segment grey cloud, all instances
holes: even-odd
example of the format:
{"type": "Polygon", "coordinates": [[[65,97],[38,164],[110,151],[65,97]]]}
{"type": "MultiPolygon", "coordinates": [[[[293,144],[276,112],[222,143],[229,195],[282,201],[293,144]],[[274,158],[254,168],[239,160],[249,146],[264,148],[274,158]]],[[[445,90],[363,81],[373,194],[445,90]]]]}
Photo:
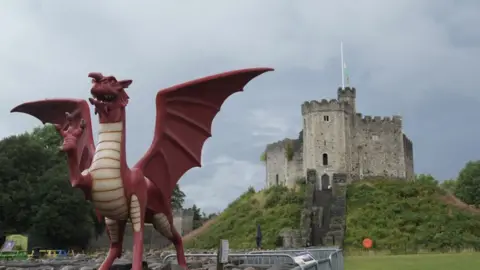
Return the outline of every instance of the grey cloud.
{"type": "Polygon", "coordinates": [[[48,97],[68,97],[87,98],[89,83],[87,72],[98,71],[135,81],[129,90],[131,99],[128,109],[128,151],[130,164],[135,162],[148,147],[152,137],[154,114],[154,96],[157,90],[195,78],[232,69],[256,66],[273,66],[276,71],[257,78],[241,93],[228,100],[214,123],[212,138],[207,141],[203,159],[205,167],[188,172],[180,183],[187,193],[189,203],[193,202],[205,209],[221,209],[250,185],[261,188],[264,181],[264,172],[258,159],[264,143],[297,136],[301,126],[300,104],[305,100],[334,98],[340,81],[339,42],[344,40],[346,60],[353,85],[358,90],[358,110],[364,114],[385,115],[400,114],[404,116],[405,132],[414,140],[416,172],[430,172],[440,179],[453,178],[467,160],[478,158],[479,147],[476,143],[480,130],[475,124],[480,98],[476,69],[480,58],[480,37],[476,28],[480,23],[480,3],[474,1],[424,0],[383,1],[377,0],[349,1],[255,1],[162,2],[134,5],[129,1],[99,1],[66,2],[53,1],[5,1],[0,4],[0,24],[5,25],[0,40],[0,77],[2,84],[0,110],[1,136],[22,132],[38,125],[38,121],[22,115],[10,115],[7,111],[20,102],[48,97]],[[212,162],[222,156],[231,159],[225,163],[212,162]]]}

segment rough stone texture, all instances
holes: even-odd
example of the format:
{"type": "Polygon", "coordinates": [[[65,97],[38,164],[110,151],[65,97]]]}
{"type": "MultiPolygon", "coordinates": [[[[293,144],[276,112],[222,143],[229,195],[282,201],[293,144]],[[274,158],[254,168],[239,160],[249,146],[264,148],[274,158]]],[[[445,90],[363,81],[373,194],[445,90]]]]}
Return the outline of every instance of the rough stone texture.
{"type": "Polygon", "coordinates": [[[267,171],[266,186],[277,185],[294,186],[296,180],[306,175],[307,169],[315,169],[318,173],[319,177],[317,185],[319,189],[327,189],[332,186],[333,173],[344,173],[348,175],[347,182],[364,178],[381,177],[386,177],[402,179],[413,179],[414,175],[413,160],[413,144],[402,131],[402,120],[400,116],[387,117],[367,116],[357,113],[355,104],[356,94],[355,88],[338,89],[337,99],[305,102],[302,106],[303,123],[302,138],[297,140],[286,139],[266,146],[266,165],[267,171]],[[285,145],[288,141],[294,144],[294,156],[289,161],[285,154],[285,145]],[[328,162],[324,165],[324,154],[328,162]]]}
{"type": "Polygon", "coordinates": [[[274,185],[284,185],[293,188],[298,180],[304,175],[303,170],[303,149],[300,140],[285,139],[285,140],[274,143],[267,146],[266,155],[266,165],[267,173],[266,186],[268,187],[274,185]],[[293,157],[289,161],[286,154],[286,147],[287,143],[291,145],[293,152],[293,157]]]}
{"type": "Polygon", "coordinates": [[[331,204],[329,226],[329,230],[326,236],[330,236],[332,241],[334,245],[338,246],[343,247],[343,242],[346,229],[346,222],[345,218],[347,209],[346,208],[346,196],[347,174],[342,174],[338,173],[333,175],[332,197],[331,204]]]}
{"type": "Polygon", "coordinates": [[[194,214],[193,209],[180,209],[174,211],[174,225],[176,229],[181,235],[185,235],[192,231],[193,229],[193,220],[194,214]]]}

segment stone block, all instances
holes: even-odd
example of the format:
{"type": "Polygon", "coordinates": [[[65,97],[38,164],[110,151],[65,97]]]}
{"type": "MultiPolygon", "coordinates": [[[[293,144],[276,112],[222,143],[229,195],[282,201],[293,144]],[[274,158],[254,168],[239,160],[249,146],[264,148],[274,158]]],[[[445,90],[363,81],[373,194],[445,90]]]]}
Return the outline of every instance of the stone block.
{"type": "Polygon", "coordinates": [[[345,212],[346,212],[344,207],[338,207],[332,206],[330,212],[331,217],[340,217],[338,216],[342,217],[345,216],[345,212]]]}

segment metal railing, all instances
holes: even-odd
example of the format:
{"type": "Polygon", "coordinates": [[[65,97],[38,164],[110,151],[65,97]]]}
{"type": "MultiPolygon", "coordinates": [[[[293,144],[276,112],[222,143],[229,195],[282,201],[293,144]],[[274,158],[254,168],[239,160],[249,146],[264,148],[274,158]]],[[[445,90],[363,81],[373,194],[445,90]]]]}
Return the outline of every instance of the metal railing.
{"type": "MultiPolygon", "coordinates": [[[[297,264],[292,256],[288,254],[279,253],[266,254],[262,254],[234,253],[228,255],[228,261],[243,265],[256,266],[287,265],[291,265],[290,269],[298,266],[303,270],[304,268],[297,264]]],[[[185,258],[207,258],[216,259],[217,255],[215,252],[211,254],[185,254],[185,258]]],[[[174,254],[169,254],[162,260],[166,264],[173,261],[177,256],[174,254]]]]}
{"type": "MultiPolygon", "coordinates": [[[[333,247],[327,248],[310,248],[300,249],[278,250],[268,250],[254,251],[247,253],[233,253],[228,255],[228,261],[232,263],[253,266],[262,266],[283,265],[290,269],[313,270],[344,270],[343,251],[340,249],[333,247]],[[300,252],[309,252],[316,260],[302,265],[300,265],[294,261],[294,256],[300,252]]],[[[216,261],[217,255],[215,252],[210,254],[199,253],[184,254],[186,258],[209,258],[216,261]]],[[[163,263],[176,263],[176,254],[169,254],[164,257],[163,263]]]]}
{"type": "Polygon", "coordinates": [[[315,248],[293,249],[288,249],[282,250],[284,249],[276,250],[264,250],[252,251],[248,253],[251,254],[264,254],[279,253],[283,253],[293,255],[303,251],[308,252],[317,260],[321,260],[329,258],[330,254],[331,254],[339,250],[339,248],[337,247],[315,247],[315,248]]]}

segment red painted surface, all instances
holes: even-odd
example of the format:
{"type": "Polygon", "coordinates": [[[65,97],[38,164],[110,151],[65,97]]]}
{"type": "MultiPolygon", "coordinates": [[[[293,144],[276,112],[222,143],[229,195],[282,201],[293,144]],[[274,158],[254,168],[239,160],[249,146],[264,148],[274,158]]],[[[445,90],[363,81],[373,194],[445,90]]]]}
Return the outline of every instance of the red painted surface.
{"type": "MultiPolygon", "coordinates": [[[[121,153],[121,173],[126,197],[130,200],[134,193],[139,200],[144,223],[151,223],[153,215],[160,213],[166,215],[173,235],[170,239],[176,247],[178,261],[181,266],[186,267],[181,235],[174,229],[172,211],[170,202],[172,193],[181,176],[191,168],[201,166],[201,153],[205,140],[211,136],[211,126],[224,101],[233,94],[242,90],[249,81],[265,72],[274,70],[269,68],[254,68],[223,73],[192,81],[159,91],[156,96],[156,117],[154,138],[150,148],[134,167],[129,168],[126,162],[125,147],[125,140],[122,140],[121,153]]],[[[67,152],[71,185],[82,189],[87,199],[91,199],[92,179],[89,173],[82,175],[82,172],[90,167],[95,152],[89,106],[85,100],[71,99],[49,99],[21,104],[14,108],[11,112],[23,112],[31,115],[46,123],[53,123],[64,139],[61,150],[67,152]]],[[[118,81],[112,76],[104,76],[99,73],[89,73],[93,84],[91,90],[93,98],[89,99],[99,117],[100,123],[113,123],[121,121],[125,124],[125,111],[129,98],[125,90],[133,81],[129,80],[118,81]]],[[[132,269],[141,269],[143,252],[143,224],[141,231],[134,234],[134,247],[132,269]]],[[[116,258],[121,256],[122,242],[111,244],[109,254],[100,269],[108,269],[116,258]]],[[[125,125],[121,137],[125,138],[125,125]]]]}
{"type": "Polygon", "coordinates": [[[364,247],[364,248],[369,249],[373,246],[373,241],[371,239],[367,238],[365,238],[362,243],[364,247]]]}

